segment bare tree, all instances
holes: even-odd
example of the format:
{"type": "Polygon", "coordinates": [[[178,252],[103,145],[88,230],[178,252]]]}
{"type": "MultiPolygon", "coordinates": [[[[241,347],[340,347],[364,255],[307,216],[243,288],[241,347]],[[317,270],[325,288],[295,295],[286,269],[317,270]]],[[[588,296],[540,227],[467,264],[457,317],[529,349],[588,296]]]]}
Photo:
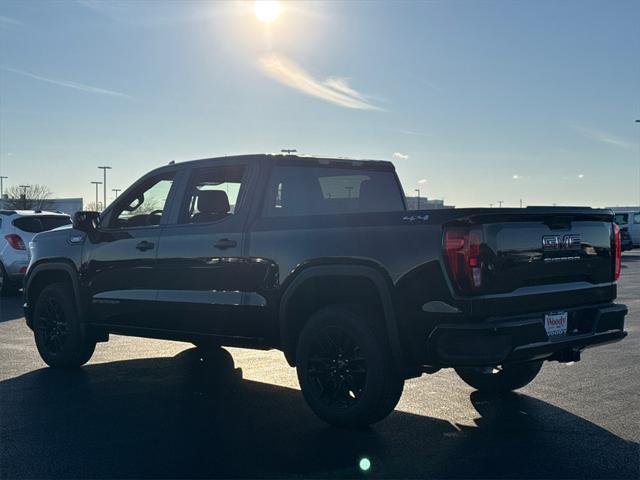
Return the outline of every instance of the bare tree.
{"type": "Polygon", "coordinates": [[[6,190],[6,199],[3,200],[3,207],[11,209],[34,210],[45,210],[49,209],[54,205],[51,200],[52,192],[46,185],[35,184],[33,185],[25,186],[13,185],[6,190]]]}
{"type": "Polygon", "coordinates": [[[102,203],[100,202],[96,203],[95,201],[91,201],[84,205],[83,209],[86,211],[100,211],[101,209],[102,203]]]}

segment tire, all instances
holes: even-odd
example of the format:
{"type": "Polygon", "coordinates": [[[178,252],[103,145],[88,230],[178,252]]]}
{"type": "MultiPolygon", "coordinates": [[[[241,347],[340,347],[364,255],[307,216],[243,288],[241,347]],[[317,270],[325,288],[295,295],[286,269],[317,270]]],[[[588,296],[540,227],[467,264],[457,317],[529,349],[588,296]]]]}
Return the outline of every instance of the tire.
{"type": "Polygon", "coordinates": [[[456,368],[456,372],[462,380],[470,386],[480,391],[496,393],[503,393],[518,389],[530,383],[537,375],[541,369],[543,361],[535,361],[509,364],[503,365],[500,369],[490,368],[456,368]]]}
{"type": "Polygon", "coordinates": [[[375,331],[370,318],[363,312],[347,306],[336,305],[326,307],[313,314],[301,332],[298,342],[296,356],[297,373],[303,396],[314,413],[325,422],[338,427],[361,428],[381,420],[391,413],[399,401],[404,385],[404,379],[396,373],[387,342],[383,335],[375,331]]]}
{"type": "Polygon", "coordinates": [[[0,296],[6,297],[7,296],[16,296],[20,288],[18,284],[10,280],[1,262],[0,264],[0,296]]]}
{"type": "Polygon", "coordinates": [[[35,343],[42,359],[51,367],[64,368],[76,368],[86,363],[91,357],[95,349],[96,341],[88,335],[86,327],[79,317],[74,300],[73,290],[67,283],[56,283],[46,287],[39,295],[35,305],[33,322],[35,343]]]}

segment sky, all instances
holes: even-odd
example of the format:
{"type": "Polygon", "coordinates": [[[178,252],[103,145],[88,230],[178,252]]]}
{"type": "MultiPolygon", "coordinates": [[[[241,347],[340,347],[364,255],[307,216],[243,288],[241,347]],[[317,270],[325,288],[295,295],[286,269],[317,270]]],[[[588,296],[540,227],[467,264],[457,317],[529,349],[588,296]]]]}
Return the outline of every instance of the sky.
{"type": "Polygon", "coordinates": [[[267,24],[256,18],[254,2],[158,1],[70,1],[4,0],[0,5],[0,174],[8,177],[4,185],[47,184],[56,197],[84,197],[86,203],[96,198],[92,181],[103,180],[98,165],[110,165],[107,188],[125,188],[150,169],[175,161],[294,148],[305,154],[393,160],[406,194],[440,199],[457,206],[519,205],[578,205],[607,206],[640,204],[640,122],[640,53],[640,2],[636,0],[596,1],[537,1],[279,2],[277,19],[267,24]]]}

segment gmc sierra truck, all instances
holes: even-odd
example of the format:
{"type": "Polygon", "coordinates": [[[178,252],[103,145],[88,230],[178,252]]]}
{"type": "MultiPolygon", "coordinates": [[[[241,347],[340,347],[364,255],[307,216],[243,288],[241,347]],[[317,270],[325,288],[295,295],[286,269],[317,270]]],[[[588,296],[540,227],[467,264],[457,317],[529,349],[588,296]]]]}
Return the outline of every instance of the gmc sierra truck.
{"type": "Polygon", "coordinates": [[[152,171],[131,186],[103,212],[77,212],[72,225],[37,235],[30,245],[30,261],[24,284],[25,316],[42,359],[51,367],[76,368],[89,360],[97,344],[116,334],[190,342],[204,349],[228,346],[282,350],[289,364],[296,367],[302,392],[311,409],[326,422],[343,427],[359,427],[381,420],[396,407],[406,379],[452,367],[464,382],[477,389],[498,392],[521,388],[533,380],[545,361],[578,362],[584,349],[623,339],[626,306],[614,303],[621,264],[620,233],[610,210],[564,207],[495,208],[407,210],[403,191],[392,163],[284,155],[249,155],[172,163],[152,171]]]}

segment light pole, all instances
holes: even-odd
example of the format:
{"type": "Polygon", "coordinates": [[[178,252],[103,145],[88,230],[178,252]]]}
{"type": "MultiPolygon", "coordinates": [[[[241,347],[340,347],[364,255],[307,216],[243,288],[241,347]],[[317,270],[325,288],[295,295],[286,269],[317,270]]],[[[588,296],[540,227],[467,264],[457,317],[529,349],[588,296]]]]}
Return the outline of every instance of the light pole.
{"type": "Polygon", "coordinates": [[[95,181],[90,182],[95,185],[96,192],[95,199],[95,207],[98,212],[99,210],[99,206],[98,201],[99,203],[98,196],[98,187],[104,182],[95,181]]]}
{"type": "Polygon", "coordinates": [[[4,197],[3,194],[3,180],[9,178],[6,176],[0,176],[0,202],[2,201],[4,197]]]}
{"type": "Polygon", "coordinates": [[[98,168],[103,170],[103,209],[106,208],[107,202],[106,204],[107,194],[106,170],[111,169],[113,168],[109,166],[99,166],[98,168]]]}
{"type": "Polygon", "coordinates": [[[505,202],[501,201],[497,201],[498,205],[499,203],[499,208],[502,208],[502,204],[505,202]]]}
{"type": "Polygon", "coordinates": [[[353,188],[352,186],[348,186],[344,188],[348,191],[348,198],[351,198],[352,196],[352,192],[353,188]]]}
{"type": "Polygon", "coordinates": [[[23,207],[26,211],[27,207],[27,200],[26,193],[28,188],[29,190],[30,186],[31,185],[18,185],[20,186],[18,187],[23,189],[23,195],[22,193],[23,201],[23,207]]]}
{"type": "Polygon", "coordinates": [[[420,190],[421,189],[417,188],[413,190],[416,192],[417,192],[417,209],[420,210],[420,190]]]}
{"type": "MultiPolygon", "coordinates": [[[[640,142],[639,145],[639,164],[638,179],[639,185],[638,183],[639,193],[638,191],[639,199],[639,206],[640,204],[640,142]]],[[[640,119],[636,119],[635,122],[636,123],[640,124],[640,119]]]]}
{"type": "Polygon", "coordinates": [[[115,192],[115,198],[117,198],[120,191],[122,191],[122,189],[112,189],[113,192],[115,192]]]}

